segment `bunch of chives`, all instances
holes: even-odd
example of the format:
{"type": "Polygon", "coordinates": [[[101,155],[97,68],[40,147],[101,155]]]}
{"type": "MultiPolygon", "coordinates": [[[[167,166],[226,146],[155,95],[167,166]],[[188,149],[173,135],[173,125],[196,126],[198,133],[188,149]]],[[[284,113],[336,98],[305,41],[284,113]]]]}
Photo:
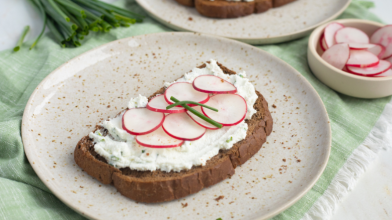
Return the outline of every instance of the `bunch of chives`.
{"type": "MultiPolygon", "coordinates": [[[[31,49],[35,47],[47,27],[54,37],[57,42],[63,47],[76,47],[81,46],[81,41],[88,35],[90,31],[97,32],[108,32],[113,28],[122,26],[127,27],[137,22],[142,22],[144,17],[143,16],[98,0],[31,0],[38,9],[44,21],[43,27],[40,34],[30,48],[31,49]]],[[[18,51],[29,28],[26,27],[17,45],[14,50],[18,51]]]]}

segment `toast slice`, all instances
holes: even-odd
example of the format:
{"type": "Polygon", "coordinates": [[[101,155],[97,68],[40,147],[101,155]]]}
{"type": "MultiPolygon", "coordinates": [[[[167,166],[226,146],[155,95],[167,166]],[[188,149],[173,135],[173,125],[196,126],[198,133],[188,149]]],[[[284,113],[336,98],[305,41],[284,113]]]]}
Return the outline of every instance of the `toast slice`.
{"type": "Polygon", "coordinates": [[[194,0],[176,0],[179,4],[190,7],[194,7],[195,5],[195,4],[194,0]]]}
{"type": "Polygon", "coordinates": [[[250,15],[254,13],[261,13],[267,11],[273,7],[279,7],[294,1],[296,0],[265,0],[243,1],[238,1],[216,0],[176,0],[178,3],[186,6],[195,7],[198,12],[202,15],[213,18],[235,18],[250,15]]]}
{"type": "MultiPolygon", "coordinates": [[[[168,201],[181,198],[197,192],[205,188],[218,183],[223,180],[232,176],[235,172],[236,167],[243,164],[259,151],[265,141],[267,136],[271,134],[273,125],[273,120],[269,111],[267,102],[260,92],[256,91],[258,98],[253,106],[257,111],[250,120],[245,121],[248,125],[247,135],[245,139],[233,145],[232,149],[226,150],[220,150],[219,153],[208,161],[205,166],[195,166],[188,170],[184,170],[180,172],[148,171],[139,171],[128,168],[124,168],[118,169],[108,164],[104,158],[95,152],[93,140],[87,135],[80,140],[77,145],[74,152],[74,158],[79,167],[90,175],[104,184],[113,184],[121,194],[138,202],[149,203],[155,203],[168,201]]],[[[225,74],[237,74],[235,72],[218,63],[218,64],[225,74]]],[[[150,96],[150,98],[163,93],[166,88],[161,88],[157,92],[150,96]]],[[[104,136],[108,135],[106,130],[102,126],[97,126],[96,129],[100,129],[104,136]]],[[[203,64],[198,68],[203,68],[207,65],[203,64]]]]}
{"type": "Polygon", "coordinates": [[[296,0],[273,0],[273,7],[279,7],[285,5],[294,1],[296,0]]]}

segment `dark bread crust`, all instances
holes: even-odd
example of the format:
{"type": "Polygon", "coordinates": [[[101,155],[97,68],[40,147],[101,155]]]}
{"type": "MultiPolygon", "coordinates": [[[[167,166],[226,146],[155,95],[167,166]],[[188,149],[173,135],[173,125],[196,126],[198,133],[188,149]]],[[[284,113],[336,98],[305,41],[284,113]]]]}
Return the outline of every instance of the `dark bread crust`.
{"type": "MultiPolygon", "coordinates": [[[[150,203],[154,203],[168,201],[181,198],[199,191],[205,188],[213,185],[233,175],[237,166],[243,164],[250,158],[259,151],[265,141],[267,136],[272,132],[273,122],[271,115],[268,109],[268,103],[260,93],[256,91],[258,98],[254,106],[257,111],[250,120],[246,120],[248,127],[248,132],[245,139],[237,143],[229,150],[222,150],[215,156],[208,161],[205,166],[192,167],[192,169],[179,172],[166,172],[158,170],[153,172],[149,171],[138,171],[127,168],[118,169],[107,164],[105,159],[96,153],[94,149],[94,142],[87,136],[83,137],[78,143],[74,152],[74,158],[76,163],[87,173],[105,184],[113,184],[122,195],[139,202],[150,203]]],[[[222,70],[227,74],[235,74],[235,72],[230,70],[218,63],[222,70]]],[[[150,98],[163,92],[163,88],[154,93],[150,98]]],[[[98,125],[96,129],[102,129],[98,125]]],[[[204,68],[205,64],[199,67],[204,68]]]]}
{"type": "Polygon", "coordinates": [[[249,15],[255,13],[261,13],[267,11],[273,7],[279,7],[294,1],[296,0],[256,0],[249,2],[245,2],[243,1],[237,2],[222,0],[213,0],[215,1],[207,0],[176,0],[178,3],[186,6],[195,7],[198,12],[203,15],[207,17],[216,18],[235,18],[249,15]]]}
{"type": "Polygon", "coordinates": [[[253,14],[255,10],[255,2],[230,2],[223,0],[216,0],[212,1],[208,0],[195,0],[195,5],[196,9],[200,14],[208,17],[217,18],[233,18],[240,17],[248,15],[253,14]]]}
{"type": "Polygon", "coordinates": [[[177,0],[175,1],[182,5],[190,7],[194,7],[195,5],[195,4],[194,0],[177,0]]]}
{"type": "Polygon", "coordinates": [[[294,1],[296,0],[273,0],[273,7],[279,7],[285,5],[294,1]]]}

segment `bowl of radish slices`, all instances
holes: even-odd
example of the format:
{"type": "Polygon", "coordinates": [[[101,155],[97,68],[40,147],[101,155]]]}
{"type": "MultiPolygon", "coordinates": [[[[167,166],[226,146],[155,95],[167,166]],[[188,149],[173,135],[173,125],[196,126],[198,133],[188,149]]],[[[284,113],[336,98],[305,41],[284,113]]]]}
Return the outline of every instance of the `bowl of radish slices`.
{"type": "Polygon", "coordinates": [[[311,69],[315,76],[326,85],[340,93],[351,96],[361,98],[379,98],[392,95],[392,25],[385,25],[370,21],[354,19],[346,19],[342,20],[337,20],[319,27],[310,35],[308,46],[308,62],[311,69]]]}

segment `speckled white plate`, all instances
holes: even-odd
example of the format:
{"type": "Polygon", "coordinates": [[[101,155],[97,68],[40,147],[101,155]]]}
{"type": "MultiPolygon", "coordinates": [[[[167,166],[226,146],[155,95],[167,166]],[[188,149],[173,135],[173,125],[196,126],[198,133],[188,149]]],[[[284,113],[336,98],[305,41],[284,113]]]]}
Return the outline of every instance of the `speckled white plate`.
{"type": "Polygon", "coordinates": [[[324,170],[330,153],[331,135],[329,120],[322,102],[315,90],[296,70],[277,58],[261,50],[233,40],[192,33],[161,33],[123,39],[102,46],[80,55],[61,66],[44,79],[33,93],[25,109],[22,124],[22,134],[26,154],[34,170],[51,191],[68,206],[88,217],[99,219],[203,219],[228,219],[232,217],[236,219],[264,219],[275,215],[287,208],[303,196],[314,184],[324,170]],[[80,169],[74,162],[73,151],[78,141],[90,132],[99,121],[105,118],[115,116],[121,109],[125,108],[129,99],[139,94],[150,95],[163,85],[164,81],[173,81],[194,67],[212,58],[237,71],[245,70],[257,89],[267,98],[274,121],[274,130],[261,150],[243,166],[237,168],[234,176],[214,186],[180,200],[152,205],[137,203],[120,195],[112,185],[103,185],[80,169]],[[213,199],[221,195],[225,197],[218,202],[213,199]]]}
{"type": "Polygon", "coordinates": [[[151,16],[160,22],[173,29],[183,31],[189,31],[210,34],[234,39],[251,44],[267,44],[284,42],[299,38],[308,34],[317,27],[339,16],[350,4],[351,0],[299,0],[281,7],[272,9],[264,13],[258,14],[232,19],[215,19],[202,16],[194,8],[181,5],[174,0],[136,0],[151,16]]]}

